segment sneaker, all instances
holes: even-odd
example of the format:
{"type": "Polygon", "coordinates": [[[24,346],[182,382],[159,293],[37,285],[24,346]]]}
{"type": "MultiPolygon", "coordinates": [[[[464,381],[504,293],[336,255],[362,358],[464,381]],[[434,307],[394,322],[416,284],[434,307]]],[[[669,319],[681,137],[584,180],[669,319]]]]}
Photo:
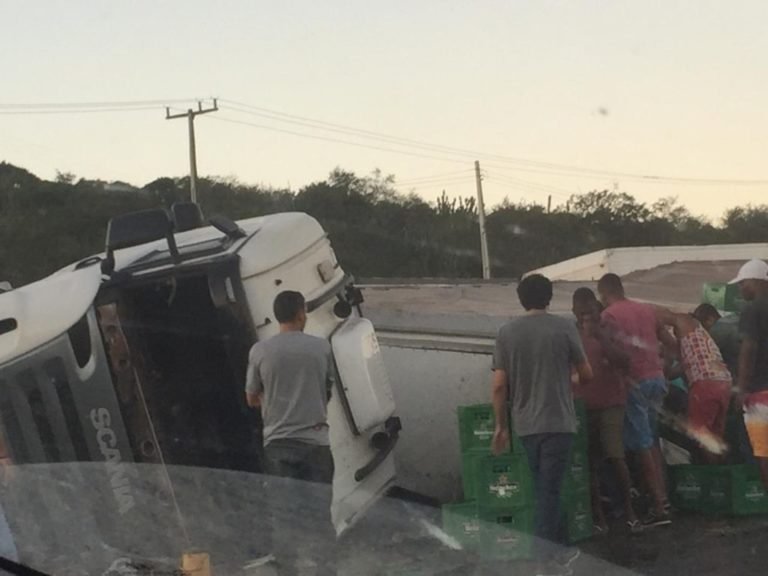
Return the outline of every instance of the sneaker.
{"type": "Polygon", "coordinates": [[[249,570],[267,565],[275,562],[275,556],[270,553],[256,558],[249,561],[243,565],[243,570],[249,570]]]}
{"type": "Polygon", "coordinates": [[[561,566],[570,567],[580,556],[581,552],[579,548],[575,547],[567,547],[557,554],[555,558],[555,562],[561,566]]]}
{"type": "Polygon", "coordinates": [[[667,526],[672,524],[670,515],[666,512],[660,515],[657,514],[651,510],[643,521],[643,526],[648,528],[652,527],[667,526]]]}
{"type": "Polygon", "coordinates": [[[633,534],[640,534],[643,530],[643,524],[638,520],[636,519],[631,521],[627,520],[626,524],[630,533],[633,534]]]}
{"type": "Polygon", "coordinates": [[[561,565],[556,562],[547,562],[539,565],[534,572],[535,576],[572,576],[573,572],[570,567],[561,565]]]}

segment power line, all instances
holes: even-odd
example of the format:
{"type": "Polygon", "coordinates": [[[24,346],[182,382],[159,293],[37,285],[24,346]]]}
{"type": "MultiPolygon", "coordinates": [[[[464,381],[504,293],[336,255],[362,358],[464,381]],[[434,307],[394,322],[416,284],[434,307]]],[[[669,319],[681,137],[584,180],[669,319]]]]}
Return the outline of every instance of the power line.
{"type": "MultiPolygon", "coordinates": [[[[288,123],[311,129],[343,134],[357,138],[377,141],[409,150],[396,149],[294,131],[231,119],[219,118],[215,119],[303,137],[394,153],[457,163],[466,161],[470,158],[483,158],[485,166],[495,169],[510,170],[575,178],[585,178],[606,177],[648,183],[666,183],[690,185],[745,186],[768,186],[768,179],[713,179],[624,172],[575,166],[550,162],[535,161],[503,155],[443,145],[391,135],[283,112],[236,101],[221,99],[230,111],[266,118],[276,122],[288,123]],[[422,152],[433,152],[444,156],[429,155],[422,152]],[[488,160],[505,164],[488,164],[488,160]],[[417,153],[413,149],[423,151],[417,153]]],[[[193,99],[184,99],[71,102],[13,103],[0,104],[0,115],[59,114],[78,114],[119,112],[149,110],[159,106],[168,106],[174,103],[190,103],[193,99]]]]}
{"type": "MultiPolygon", "coordinates": [[[[709,185],[768,185],[768,180],[756,179],[710,179],[635,173],[590,168],[547,162],[535,161],[472,150],[446,146],[376,132],[291,114],[230,100],[221,100],[230,104],[229,109],[239,112],[267,118],[277,121],[301,125],[318,129],[340,132],[416,148],[466,157],[480,157],[514,165],[516,170],[547,174],[552,175],[594,177],[599,176],[655,183],[667,183],[709,185]]],[[[508,165],[504,169],[511,169],[508,165]]]]}
{"type": "Polygon", "coordinates": [[[554,195],[566,198],[570,198],[575,192],[543,184],[499,175],[495,173],[493,173],[488,176],[488,180],[492,182],[498,182],[505,183],[511,186],[515,186],[529,189],[533,189],[554,195]]]}
{"type": "Polygon", "coordinates": [[[446,178],[436,178],[432,180],[428,180],[412,182],[410,181],[399,181],[395,180],[394,184],[395,186],[418,187],[439,185],[445,183],[453,183],[473,180],[472,175],[466,175],[462,176],[457,176],[446,178]]]}
{"type": "Polygon", "coordinates": [[[116,108],[138,106],[164,106],[176,103],[187,103],[198,100],[194,98],[186,98],[184,99],[154,100],[107,101],[95,102],[52,102],[30,103],[0,103],[0,109],[15,109],[26,110],[39,109],[96,108],[116,108]]]}
{"type": "Polygon", "coordinates": [[[382,151],[417,157],[426,158],[455,163],[465,164],[465,161],[457,159],[442,157],[414,152],[389,148],[341,139],[304,133],[254,123],[220,116],[213,116],[208,119],[218,121],[243,125],[276,132],[318,140],[338,143],[382,151]]]}
{"type": "Polygon", "coordinates": [[[82,109],[53,109],[49,110],[45,109],[31,110],[4,110],[0,109],[0,115],[8,116],[33,115],[55,115],[78,114],[104,113],[125,112],[131,112],[151,110],[159,111],[160,105],[155,106],[128,107],[120,108],[104,108],[82,109]]]}
{"type": "Polygon", "coordinates": [[[538,199],[544,196],[552,196],[557,198],[562,201],[567,201],[568,197],[561,195],[557,195],[553,193],[542,190],[532,189],[532,188],[519,185],[495,182],[495,184],[503,190],[510,190],[520,194],[522,198],[531,193],[537,194],[538,199]]]}
{"type": "Polygon", "coordinates": [[[251,106],[246,104],[235,103],[227,100],[221,100],[236,106],[223,106],[223,108],[233,111],[281,122],[317,129],[385,142],[413,148],[450,154],[464,157],[468,156],[465,151],[458,151],[452,148],[384,134],[362,129],[354,128],[338,124],[330,123],[301,116],[292,115],[251,106]]]}
{"type": "Polygon", "coordinates": [[[462,177],[464,178],[439,180],[420,183],[401,183],[395,182],[393,185],[397,188],[418,189],[433,188],[448,185],[463,184],[472,182],[472,178],[462,177]]]}
{"type": "Polygon", "coordinates": [[[560,189],[550,187],[527,181],[511,179],[505,179],[493,176],[488,178],[489,184],[500,186],[503,188],[513,189],[519,192],[534,192],[558,197],[566,200],[573,196],[573,193],[560,189]]]}
{"type": "Polygon", "coordinates": [[[128,112],[155,110],[161,107],[169,107],[171,103],[191,103],[193,99],[173,99],[171,100],[145,100],[90,102],[36,103],[10,103],[0,104],[0,115],[8,116],[25,115],[59,115],[128,112]]]}
{"type": "Polygon", "coordinates": [[[447,177],[451,177],[455,175],[467,175],[472,172],[472,168],[468,168],[468,169],[451,172],[430,175],[426,176],[405,178],[398,180],[398,183],[404,183],[417,182],[427,180],[433,180],[439,178],[447,177]]]}

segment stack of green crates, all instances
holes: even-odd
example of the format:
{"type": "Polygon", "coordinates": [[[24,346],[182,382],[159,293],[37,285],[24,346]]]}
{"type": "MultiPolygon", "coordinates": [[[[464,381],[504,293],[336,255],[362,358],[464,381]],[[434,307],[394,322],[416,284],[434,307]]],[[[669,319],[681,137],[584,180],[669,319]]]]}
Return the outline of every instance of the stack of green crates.
{"type": "Polygon", "coordinates": [[[720,311],[729,312],[740,312],[746,303],[741,296],[739,286],[735,284],[728,284],[720,282],[709,282],[702,285],[702,302],[710,304],[720,311]]]}
{"type": "Polygon", "coordinates": [[[741,516],[760,514],[768,514],[768,496],[761,482],[758,467],[747,464],[735,465],[678,465],[669,467],[670,483],[670,497],[672,504],[681,510],[727,515],[741,516]]]}
{"type": "MultiPolygon", "coordinates": [[[[462,478],[465,502],[443,506],[443,524],[445,531],[458,540],[465,548],[475,550],[484,558],[509,560],[529,557],[532,543],[534,496],[534,486],[526,455],[520,439],[513,434],[510,453],[494,457],[491,452],[491,443],[495,426],[493,410],[490,404],[459,407],[458,413],[462,466],[462,478]]],[[[577,403],[579,429],[563,490],[563,504],[566,512],[569,538],[571,542],[582,540],[592,535],[592,522],[587,453],[587,438],[584,406],[577,403]]]]}

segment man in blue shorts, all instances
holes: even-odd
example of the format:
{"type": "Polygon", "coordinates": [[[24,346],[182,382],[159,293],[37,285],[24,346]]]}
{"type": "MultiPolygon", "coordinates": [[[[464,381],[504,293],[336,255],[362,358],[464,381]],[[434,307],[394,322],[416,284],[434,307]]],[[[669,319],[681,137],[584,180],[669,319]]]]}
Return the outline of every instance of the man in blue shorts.
{"type": "Polygon", "coordinates": [[[645,483],[653,501],[653,506],[643,523],[647,527],[672,524],[666,505],[665,483],[663,477],[663,462],[657,443],[657,414],[667,392],[667,385],[663,370],[663,363],[660,355],[661,339],[672,338],[657,318],[655,310],[651,305],[638,302],[626,298],[621,280],[616,274],[605,274],[598,283],[598,291],[605,307],[602,319],[609,334],[624,351],[629,361],[628,375],[630,382],[625,416],[624,439],[626,449],[638,455],[645,483]]]}

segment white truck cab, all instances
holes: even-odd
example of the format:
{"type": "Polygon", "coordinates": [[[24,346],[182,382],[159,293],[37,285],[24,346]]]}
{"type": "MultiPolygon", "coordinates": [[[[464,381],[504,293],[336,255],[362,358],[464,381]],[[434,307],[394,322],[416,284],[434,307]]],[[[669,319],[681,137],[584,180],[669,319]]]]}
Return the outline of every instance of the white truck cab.
{"type": "MultiPolygon", "coordinates": [[[[109,225],[105,253],[76,263],[39,282],[0,293],[0,432],[12,463],[105,462],[112,501],[103,503],[118,521],[135,513],[139,505],[130,476],[120,466],[143,463],[260,472],[261,431],[259,413],[245,406],[244,385],[248,353],[253,343],[271,337],[279,330],[271,309],[274,298],[281,290],[298,290],[306,297],[308,312],[307,332],[331,340],[337,372],[337,384],[329,405],[329,423],[335,464],[333,516],[339,534],[352,525],[395,480],[392,450],[401,428],[373,326],[361,314],[362,295],[339,264],[319,222],[302,213],[283,213],[234,222],[223,217],[213,217],[206,226],[197,205],[179,204],[172,211],[151,210],[114,217],[109,225]]],[[[173,477],[168,475],[166,489],[173,493],[173,477]]],[[[14,511],[5,509],[12,527],[14,511]]]]}

